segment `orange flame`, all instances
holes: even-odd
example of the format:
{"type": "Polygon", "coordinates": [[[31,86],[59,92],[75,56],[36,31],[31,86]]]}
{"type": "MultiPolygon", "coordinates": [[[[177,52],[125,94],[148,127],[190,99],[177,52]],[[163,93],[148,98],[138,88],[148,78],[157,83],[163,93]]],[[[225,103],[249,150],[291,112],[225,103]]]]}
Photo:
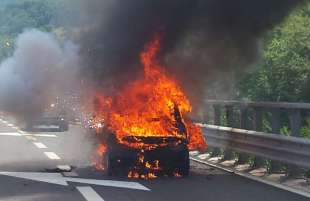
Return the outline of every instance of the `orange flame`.
{"type": "MultiPolygon", "coordinates": [[[[144,160],[143,150],[153,149],[157,146],[166,146],[166,144],[160,144],[153,147],[149,147],[155,145],[147,145],[147,148],[144,143],[130,143],[123,139],[128,136],[141,137],[176,137],[184,139],[187,138],[189,150],[203,150],[207,148],[207,144],[200,128],[188,120],[184,120],[184,115],[191,112],[192,108],[189,101],[179,85],[178,86],[176,81],[168,77],[164,71],[164,66],[160,65],[156,58],[157,55],[160,50],[161,39],[159,35],[156,35],[153,41],[146,45],[145,49],[140,56],[140,61],[144,68],[144,75],[142,78],[130,83],[119,93],[114,98],[106,97],[101,93],[97,93],[96,104],[96,119],[93,121],[97,123],[104,121],[104,125],[115,134],[119,143],[124,144],[130,147],[141,150],[141,154],[138,155],[137,165],[142,166],[149,172],[141,175],[134,169],[129,171],[128,178],[156,178],[156,171],[160,169],[159,160],[149,161],[144,160]],[[183,129],[178,128],[178,120],[186,127],[181,131],[183,129]],[[175,108],[179,110],[179,120],[176,119],[175,108]]],[[[106,150],[106,146],[100,145],[97,151],[101,157],[106,150]]],[[[177,171],[174,176],[179,177],[180,175],[177,171]]]]}
{"type": "MultiPolygon", "coordinates": [[[[189,101],[182,90],[175,81],[168,77],[164,71],[164,67],[160,65],[156,59],[157,54],[160,50],[160,45],[161,39],[157,33],[153,41],[150,42],[140,56],[140,61],[144,68],[144,77],[127,85],[114,99],[105,97],[98,92],[97,98],[100,103],[99,113],[99,117],[105,120],[110,130],[115,133],[119,142],[137,148],[138,144],[129,144],[121,139],[127,136],[180,136],[179,130],[174,126],[176,122],[173,115],[173,109],[176,105],[182,115],[191,112],[192,108],[189,101]]],[[[189,143],[190,150],[197,149],[206,149],[206,142],[203,136],[200,128],[189,121],[185,122],[189,143]]]]}
{"type": "Polygon", "coordinates": [[[98,170],[105,170],[105,166],[104,161],[103,159],[105,154],[107,150],[107,148],[106,144],[103,143],[98,146],[96,151],[97,153],[96,157],[95,157],[92,159],[94,168],[98,170]]]}
{"type": "Polygon", "coordinates": [[[132,178],[139,179],[137,178],[146,179],[153,179],[157,178],[157,172],[161,169],[159,160],[150,161],[146,161],[144,156],[143,149],[138,155],[138,157],[136,165],[133,169],[128,172],[128,178],[132,178]],[[139,173],[139,168],[142,167],[145,171],[145,173],[139,173]]]}

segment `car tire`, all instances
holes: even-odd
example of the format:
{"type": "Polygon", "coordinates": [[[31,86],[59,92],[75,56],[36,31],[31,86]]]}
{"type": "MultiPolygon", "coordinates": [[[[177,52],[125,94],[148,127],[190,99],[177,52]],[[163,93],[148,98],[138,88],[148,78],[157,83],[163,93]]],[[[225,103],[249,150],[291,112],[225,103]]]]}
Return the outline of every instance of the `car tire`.
{"type": "Polygon", "coordinates": [[[107,151],[104,155],[103,159],[104,171],[104,175],[107,176],[112,176],[113,174],[113,163],[110,156],[110,153],[107,151]]]}
{"type": "Polygon", "coordinates": [[[69,124],[67,122],[64,126],[64,129],[62,130],[67,131],[69,130],[69,124]]]}
{"type": "Polygon", "coordinates": [[[59,132],[64,132],[69,130],[68,126],[69,128],[68,124],[60,124],[59,127],[59,132]]]}
{"type": "Polygon", "coordinates": [[[184,177],[188,176],[189,175],[190,163],[189,155],[189,151],[187,149],[182,151],[181,152],[179,155],[179,159],[177,164],[178,164],[176,168],[178,170],[179,174],[180,174],[184,177]]]}

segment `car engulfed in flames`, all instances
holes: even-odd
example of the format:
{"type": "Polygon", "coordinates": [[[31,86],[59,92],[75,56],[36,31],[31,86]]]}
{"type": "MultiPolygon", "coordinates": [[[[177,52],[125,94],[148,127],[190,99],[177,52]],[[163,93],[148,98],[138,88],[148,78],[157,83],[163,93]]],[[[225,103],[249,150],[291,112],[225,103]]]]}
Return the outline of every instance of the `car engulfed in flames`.
{"type": "Polygon", "coordinates": [[[93,121],[95,125],[102,125],[95,130],[101,142],[97,150],[98,155],[100,160],[95,161],[95,166],[99,169],[105,169],[105,172],[110,175],[122,173],[126,175],[130,178],[155,178],[162,175],[172,175],[178,177],[188,175],[189,167],[189,150],[202,150],[206,149],[207,145],[200,128],[192,123],[189,119],[186,119],[184,115],[191,112],[192,108],[189,101],[182,90],[177,84],[177,82],[167,76],[163,68],[155,58],[160,50],[161,37],[157,33],[153,40],[146,45],[145,49],[140,56],[140,61],[144,68],[144,73],[143,77],[130,83],[114,96],[110,97],[104,96],[102,92],[97,92],[95,102],[95,117],[93,121]]]}
{"type": "MultiPolygon", "coordinates": [[[[128,135],[123,138],[121,143],[117,140],[116,136],[107,129],[101,129],[101,142],[104,142],[99,149],[99,152],[103,151],[101,164],[104,166],[105,172],[108,176],[115,175],[127,176],[130,178],[154,178],[165,175],[174,176],[187,176],[189,172],[189,155],[188,142],[185,127],[185,125],[181,122],[174,126],[179,126],[180,133],[176,137],[175,135],[159,136],[142,136],[128,135]]],[[[180,115],[177,111],[175,115],[180,115]]]]}

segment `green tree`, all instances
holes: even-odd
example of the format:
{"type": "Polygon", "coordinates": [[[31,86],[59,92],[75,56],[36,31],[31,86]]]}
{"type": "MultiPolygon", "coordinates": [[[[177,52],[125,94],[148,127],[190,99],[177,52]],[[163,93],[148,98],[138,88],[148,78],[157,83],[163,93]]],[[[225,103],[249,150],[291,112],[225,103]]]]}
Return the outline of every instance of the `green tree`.
{"type": "Polygon", "coordinates": [[[13,51],[13,42],[14,38],[24,30],[28,28],[36,28],[45,31],[51,31],[57,27],[56,21],[59,10],[61,10],[64,0],[12,0],[8,1],[0,1],[0,26],[1,24],[0,33],[0,61],[10,55],[13,51]]]}
{"type": "Polygon", "coordinates": [[[258,68],[255,70],[246,74],[244,79],[238,84],[239,96],[242,98],[247,98],[251,100],[262,101],[299,101],[310,102],[310,36],[310,4],[297,9],[281,24],[266,35],[264,42],[264,49],[261,61],[258,68]]]}

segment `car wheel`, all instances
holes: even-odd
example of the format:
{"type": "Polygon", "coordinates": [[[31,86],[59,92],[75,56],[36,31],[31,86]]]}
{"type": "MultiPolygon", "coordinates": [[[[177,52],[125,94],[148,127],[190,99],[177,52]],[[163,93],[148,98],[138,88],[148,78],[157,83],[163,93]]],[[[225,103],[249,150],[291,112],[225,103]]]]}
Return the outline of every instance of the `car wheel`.
{"type": "Polygon", "coordinates": [[[187,150],[183,150],[180,154],[179,156],[178,165],[177,169],[182,176],[185,177],[189,175],[190,163],[189,155],[189,151],[187,150]]]}
{"type": "Polygon", "coordinates": [[[113,174],[113,166],[112,168],[113,164],[110,156],[110,153],[107,151],[104,155],[103,161],[104,165],[103,163],[104,167],[104,175],[107,176],[112,176],[113,174]]]}
{"type": "Polygon", "coordinates": [[[69,129],[69,125],[67,124],[65,124],[63,130],[64,131],[68,131],[69,129]]]}

